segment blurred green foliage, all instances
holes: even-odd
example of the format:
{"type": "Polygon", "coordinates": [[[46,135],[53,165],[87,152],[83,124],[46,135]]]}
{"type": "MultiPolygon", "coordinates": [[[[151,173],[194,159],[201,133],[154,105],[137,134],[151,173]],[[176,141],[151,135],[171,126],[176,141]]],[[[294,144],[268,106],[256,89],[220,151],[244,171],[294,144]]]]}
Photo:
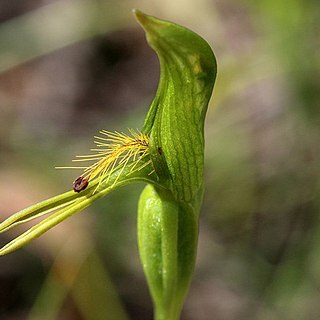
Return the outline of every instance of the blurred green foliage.
{"type": "MultiPolygon", "coordinates": [[[[100,129],[140,127],[148,104],[154,93],[158,78],[158,65],[154,55],[144,42],[144,36],[138,28],[132,27],[133,18],[129,17],[132,6],[137,5],[145,12],[174,21],[191,28],[207,39],[217,54],[219,73],[206,124],[206,191],[201,225],[198,264],[192,287],[182,318],[186,320],[196,319],[235,320],[241,319],[264,320],[318,319],[320,312],[319,301],[320,267],[320,232],[319,209],[320,202],[319,91],[320,84],[319,29],[320,12],[318,1],[293,0],[289,2],[270,0],[257,1],[183,0],[138,2],[91,1],[92,10],[88,10],[88,2],[57,1],[43,7],[41,1],[32,2],[22,10],[20,1],[0,3],[0,38],[16,44],[6,47],[3,40],[0,48],[1,68],[0,81],[0,220],[23,207],[68,189],[77,173],[54,171],[55,165],[63,165],[76,154],[83,154],[91,145],[91,137],[100,129]],[[68,25],[69,18],[63,19],[64,4],[82,18],[68,25]],[[90,32],[71,33],[78,24],[90,32]],[[32,21],[40,15],[46,17],[40,25],[32,21]],[[89,27],[91,22],[105,21],[97,27],[89,27]],[[19,30],[30,31],[21,40],[19,30]],[[55,29],[45,21],[58,22],[55,29]],[[40,48],[31,44],[50,43],[40,48]],[[84,4],[85,11],[79,10],[79,3],[84,4]],[[35,39],[40,34],[46,42],[35,39]],[[97,21],[92,12],[100,14],[97,21]]],[[[73,295],[73,289],[89,281],[88,288],[101,284],[100,293],[96,300],[95,310],[105,310],[102,300],[112,294],[116,310],[110,312],[110,319],[122,319],[127,314],[129,319],[151,319],[152,309],[138,259],[135,231],[135,215],[139,188],[127,187],[98,203],[89,211],[66,222],[18,253],[0,259],[0,319],[37,319],[37,310],[42,310],[42,319],[50,319],[43,312],[48,311],[58,319],[92,319],[91,304],[84,311],[86,298],[73,295]],[[60,270],[85,269],[88,258],[91,271],[102,281],[81,275],[72,282],[64,281],[60,270]],[[68,259],[62,259],[60,254],[69,244],[68,259]],[[39,307],[51,305],[53,291],[55,310],[39,307]]],[[[83,290],[86,295],[91,299],[92,290],[83,290]]]]}

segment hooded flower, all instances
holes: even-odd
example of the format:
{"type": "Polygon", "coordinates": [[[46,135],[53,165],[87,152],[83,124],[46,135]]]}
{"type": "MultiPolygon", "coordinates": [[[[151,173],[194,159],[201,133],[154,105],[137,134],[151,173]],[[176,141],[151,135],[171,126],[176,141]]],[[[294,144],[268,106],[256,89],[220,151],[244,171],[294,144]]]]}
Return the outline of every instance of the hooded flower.
{"type": "Polygon", "coordinates": [[[145,182],[147,185],[141,195],[138,210],[138,240],[140,257],[155,307],[155,318],[159,320],[174,320],[179,318],[184,299],[189,287],[195,262],[198,236],[198,222],[203,193],[204,139],[204,122],[216,75],[216,61],[210,46],[200,37],[191,31],[178,25],[143,14],[139,11],[135,11],[136,18],[145,30],[148,42],[158,55],[161,73],[158,89],[150,108],[141,131],[129,130],[129,134],[102,130],[95,138],[96,148],[92,149],[92,154],[76,157],[74,162],[88,165],[77,167],[63,167],[83,169],[83,173],[73,182],[73,190],[34,205],[15,214],[0,224],[0,233],[17,225],[46,214],[43,220],[0,249],[0,255],[6,254],[19,248],[67,218],[90,205],[96,200],[124,185],[135,182],[145,182]]]}

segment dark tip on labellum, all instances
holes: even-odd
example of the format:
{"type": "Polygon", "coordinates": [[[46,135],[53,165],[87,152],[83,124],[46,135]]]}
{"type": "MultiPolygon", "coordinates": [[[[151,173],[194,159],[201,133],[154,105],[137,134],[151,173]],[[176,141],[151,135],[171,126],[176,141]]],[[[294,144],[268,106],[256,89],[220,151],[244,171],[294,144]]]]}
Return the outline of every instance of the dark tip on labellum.
{"type": "Polygon", "coordinates": [[[159,155],[162,155],[163,153],[163,151],[161,147],[158,147],[157,152],[158,150],[159,155]]]}
{"type": "Polygon", "coordinates": [[[89,181],[88,183],[88,179],[81,176],[79,177],[74,181],[73,185],[73,189],[74,191],[79,193],[79,192],[87,188],[89,181]]]}

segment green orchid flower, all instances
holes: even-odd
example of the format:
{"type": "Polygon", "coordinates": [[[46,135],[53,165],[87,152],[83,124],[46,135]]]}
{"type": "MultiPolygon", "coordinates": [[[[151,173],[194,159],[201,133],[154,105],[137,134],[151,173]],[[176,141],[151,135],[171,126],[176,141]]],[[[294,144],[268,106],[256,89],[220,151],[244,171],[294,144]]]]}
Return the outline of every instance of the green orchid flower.
{"type": "Polygon", "coordinates": [[[96,148],[93,154],[76,157],[75,162],[86,163],[81,167],[74,167],[84,169],[83,174],[74,181],[73,190],[36,204],[13,215],[0,224],[0,233],[18,225],[41,216],[46,216],[40,222],[4,246],[0,251],[0,255],[7,254],[25,245],[59,223],[120,187],[130,183],[143,182],[147,184],[140,197],[138,208],[138,242],[140,256],[155,308],[155,320],[174,320],[179,318],[185,297],[188,291],[195,263],[197,247],[199,214],[203,197],[204,137],[204,122],[209,100],[211,96],[216,75],[216,63],[214,55],[207,42],[191,31],[176,24],[158,19],[135,10],[134,14],[146,33],[148,42],[158,55],[161,70],[159,87],[146,117],[142,131],[131,130],[127,133],[119,132],[100,131],[100,135],[95,137],[96,148]]]}

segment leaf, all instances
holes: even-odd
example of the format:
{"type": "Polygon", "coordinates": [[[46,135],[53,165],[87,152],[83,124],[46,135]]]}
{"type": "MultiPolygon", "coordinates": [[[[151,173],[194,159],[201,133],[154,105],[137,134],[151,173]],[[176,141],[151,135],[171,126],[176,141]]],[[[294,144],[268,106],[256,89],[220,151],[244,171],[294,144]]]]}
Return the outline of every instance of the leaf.
{"type": "Polygon", "coordinates": [[[12,252],[20,248],[44,233],[69,217],[79,212],[90,205],[95,201],[101,198],[122,186],[135,182],[151,182],[149,175],[149,168],[146,167],[140,171],[130,173],[130,168],[120,168],[111,175],[108,181],[108,186],[104,181],[96,191],[96,186],[100,183],[100,179],[94,180],[88,188],[80,193],[75,193],[74,191],[70,191],[46,200],[31,206],[11,216],[0,224],[0,233],[8,230],[18,225],[50,213],[52,214],[41,221],[4,246],[0,250],[0,255],[4,255],[12,252]]]}

